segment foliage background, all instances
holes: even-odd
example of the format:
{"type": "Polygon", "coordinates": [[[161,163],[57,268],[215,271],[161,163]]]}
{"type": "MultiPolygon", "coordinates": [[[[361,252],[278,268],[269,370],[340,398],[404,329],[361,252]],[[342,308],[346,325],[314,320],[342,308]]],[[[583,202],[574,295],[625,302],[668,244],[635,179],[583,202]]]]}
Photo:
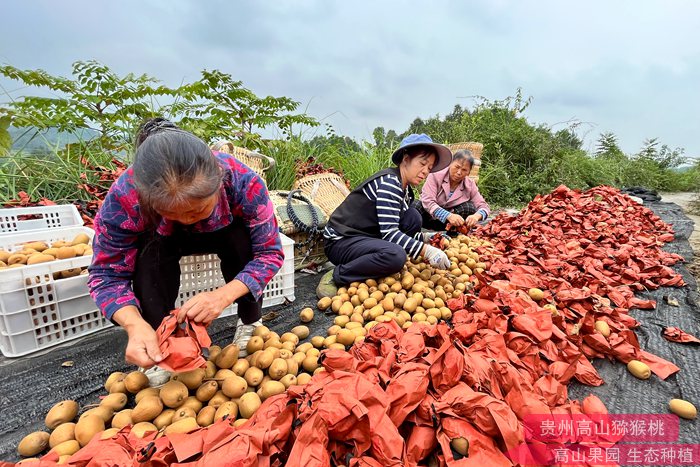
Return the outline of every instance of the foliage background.
{"type": "Polygon", "coordinates": [[[267,174],[269,189],[290,189],[294,181],[296,164],[311,157],[318,163],[341,170],[353,186],[390,163],[390,154],[404,136],[411,133],[426,133],[439,143],[477,141],[484,144],[479,186],[482,193],[494,207],[519,206],[561,184],[583,189],[603,184],[619,187],[641,186],[662,191],[697,191],[700,186],[700,163],[679,170],[686,161],[682,148],[672,148],[653,138],[643,141],[637,154],[624,154],[613,133],[600,134],[593,155],[584,151],[574,123],[555,131],[545,124],[532,123],[525,117],[530,100],[518,89],[512,97],[496,101],[480,98],[471,109],[456,105],[451,113],[426,119],[417,118],[403,131],[378,127],[373,132],[374,141],[357,141],[335,133],[335,129],[298,110],[300,103],[286,97],[259,97],[229,75],[216,70],[203,70],[199,80],[173,88],[165,86],[156,78],[131,74],[119,76],[103,64],[91,60],[74,63],[72,77],[52,76],[42,70],[21,70],[8,65],[0,66],[0,74],[37,90],[50,91],[52,98],[28,94],[16,99],[9,98],[0,108],[0,204],[15,199],[22,190],[33,199],[46,197],[57,202],[92,199],[94,194],[81,188],[87,183],[108,188],[110,182],[99,175],[115,166],[115,159],[128,162],[132,154],[132,138],[141,121],[156,116],[165,116],[210,143],[222,138],[273,157],[278,165],[267,174]],[[55,138],[56,133],[69,136],[66,143],[55,138]]]}

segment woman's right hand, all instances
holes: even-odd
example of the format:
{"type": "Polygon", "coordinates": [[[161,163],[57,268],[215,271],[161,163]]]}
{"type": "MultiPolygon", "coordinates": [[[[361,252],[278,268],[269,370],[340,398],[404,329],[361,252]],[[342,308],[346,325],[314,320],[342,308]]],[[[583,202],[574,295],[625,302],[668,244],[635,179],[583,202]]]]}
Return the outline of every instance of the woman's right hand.
{"type": "Polygon", "coordinates": [[[464,218],[458,214],[452,213],[447,217],[447,222],[451,225],[457,227],[458,227],[462,226],[465,222],[464,218]]]}
{"type": "Polygon", "coordinates": [[[111,318],[126,331],[128,336],[128,341],[125,353],[125,358],[127,362],[141,367],[148,368],[160,362],[163,358],[160,351],[155,330],[144,320],[136,307],[130,305],[117,310],[111,318]]]}
{"type": "Polygon", "coordinates": [[[128,342],[125,353],[125,358],[127,362],[141,367],[148,368],[153,366],[162,360],[162,356],[159,347],[156,333],[150,325],[144,320],[141,320],[129,325],[125,329],[128,335],[128,342]]]}

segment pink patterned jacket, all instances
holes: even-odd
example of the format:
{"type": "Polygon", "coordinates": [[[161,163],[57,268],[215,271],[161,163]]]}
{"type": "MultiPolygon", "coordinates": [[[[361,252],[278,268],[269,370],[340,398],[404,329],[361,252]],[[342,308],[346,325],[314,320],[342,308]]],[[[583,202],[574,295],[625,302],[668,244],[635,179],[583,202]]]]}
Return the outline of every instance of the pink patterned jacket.
{"type": "MultiPolygon", "coordinates": [[[[88,284],[92,297],[106,318],[110,319],[117,310],[128,305],[139,307],[139,302],[132,289],[131,282],[138,253],[137,243],[140,235],[146,232],[147,228],[140,214],[138,196],[133,180],[133,170],[130,166],[112,186],[95,219],[94,257],[90,267],[88,284]]],[[[210,217],[193,225],[194,232],[209,232],[218,230],[229,225],[235,217],[243,218],[251,233],[253,258],[236,277],[247,286],[254,297],[259,298],[267,284],[282,266],[284,259],[274,208],[263,180],[253,171],[232,156],[224,153],[215,153],[225,173],[219,201],[210,217]]],[[[164,236],[172,234],[174,223],[163,218],[155,231],[164,236]]]]}
{"type": "Polygon", "coordinates": [[[440,171],[428,175],[421,192],[420,200],[425,210],[435,217],[435,211],[442,208],[448,211],[452,208],[466,202],[472,202],[477,211],[483,211],[483,219],[486,219],[490,213],[490,208],[480,193],[474,181],[467,177],[461,183],[450,196],[449,166],[440,171]]]}

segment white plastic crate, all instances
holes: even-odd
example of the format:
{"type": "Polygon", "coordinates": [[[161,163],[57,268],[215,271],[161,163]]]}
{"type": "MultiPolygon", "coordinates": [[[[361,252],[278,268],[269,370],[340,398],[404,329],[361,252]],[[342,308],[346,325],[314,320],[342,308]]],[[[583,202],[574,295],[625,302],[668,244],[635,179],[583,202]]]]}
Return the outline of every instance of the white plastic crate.
{"type": "MultiPolygon", "coordinates": [[[[87,285],[87,274],[64,279],[54,279],[52,274],[67,269],[88,266],[92,259],[90,255],[17,268],[0,270],[0,350],[7,357],[18,357],[87,335],[112,325],[101,313],[90,297],[87,285]]],[[[220,261],[217,255],[185,256],[181,261],[181,285],[177,307],[199,292],[214,290],[225,283],[220,270],[220,261]]],[[[263,308],[294,300],[294,260],[293,241],[280,233],[285,257],[283,266],[270,282],[263,293],[263,308]]],[[[84,227],[74,227],[0,235],[0,248],[10,251],[20,250],[22,244],[31,241],[44,241],[50,243],[57,240],[70,240],[80,233],[87,233],[92,240],[94,230],[84,227]]],[[[237,304],[226,308],[221,316],[236,315],[237,304]]]]}
{"type": "MultiPolygon", "coordinates": [[[[88,267],[93,256],[83,256],[22,267],[0,270],[0,349],[5,356],[14,357],[25,355],[96,331],[112,325],[102,315],[89,295],[86,274],[63,279],[54,279],[54,273],[68,269],[88,267]]],[[[42,241],[49,243],[59,240],[72,240],[77,234],[85,233],[92,239],[94,230],[84,227],[68,227],[37,231],[0,235],[0,248],[10,251],[20,250],[25,242],[42,241]]]]}
{"type": "Polygon", "coordinates": [[[0,209],[0,234],[6,234],[11,233],[61,228],[82,226],[84,223],[75,205],[55,205],[53,206],[45,206],[21,208],[16,208],[0,209]]]}
{"type": "MultiPolygon", "coordinates": [[[[196,255],[183,257],[180,262],[181,270],[181,282],[178,300],[176,305],[179,307],[196,294],[205,291],[212,291],[224,285],[225,281],[221,272],[219,257],[213,253],[208,255],[196,255]]],[[[263,308],[274,306],[289,301],[294,301],[294,242],[288,237],[280,233],[285,259],[281,268],[268,284],[263,293],[263,308]]],[[[220,317],[237,315],[237,304],[233,304],[224,310],[220,317]]]]}

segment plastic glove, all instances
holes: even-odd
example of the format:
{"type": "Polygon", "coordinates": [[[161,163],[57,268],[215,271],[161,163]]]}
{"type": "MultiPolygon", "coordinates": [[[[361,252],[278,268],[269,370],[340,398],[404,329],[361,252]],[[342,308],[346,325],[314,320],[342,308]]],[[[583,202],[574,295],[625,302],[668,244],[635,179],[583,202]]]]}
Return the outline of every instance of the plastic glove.
{"type": "Polygon", "coordinates": [[[434,235],[435,235],[439,232],[427,231],[426,232],[422,232],[422,240],[424,243],[428,243],[434,235]]]}
{"type": "Polygon", "coordinates": [[[424,258],[428,261],[430,265],[436,268],[441,269],[446,269],[450,266],[450,262],[446,254],[441,250],[437,248],[430,245],[426,245],[425,248],[424,258]]]}

